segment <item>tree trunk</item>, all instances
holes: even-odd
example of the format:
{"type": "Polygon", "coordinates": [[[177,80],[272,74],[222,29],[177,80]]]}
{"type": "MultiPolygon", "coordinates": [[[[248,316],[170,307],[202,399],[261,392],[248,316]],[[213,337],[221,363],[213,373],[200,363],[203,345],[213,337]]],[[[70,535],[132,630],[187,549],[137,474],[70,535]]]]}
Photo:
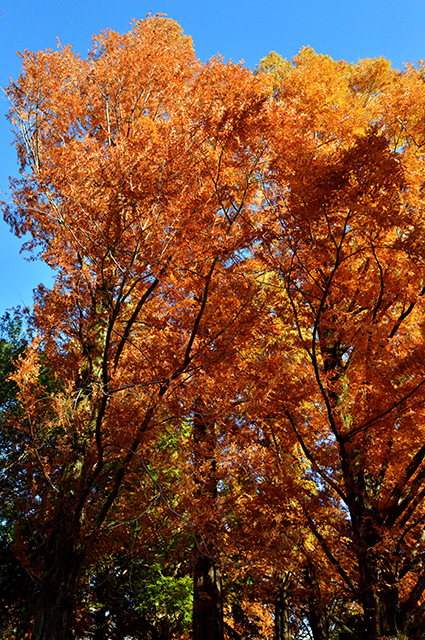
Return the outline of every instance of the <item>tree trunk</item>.
{"type": "Polygon", "coordinates": [[[277,596],[275,600],[275,640],[291,640],[292,636],[289,624],[289,613],[287,597],[287,578],[279,587],[277,596]]]}
{"type": "Polygon", "coordinates": [[[324,609],[322,601],[322,597],[314,566],[309,562],[305,571],[305,578],[308,589],[308,619],[314,640],[326,640],[327,636],[326,627],[326,621],[324,615],[324,609]]]}
{"type": "Polygon", "coordinates": [[[214,512],[216,508],[217,489],[215,449],[215,429],[214,422],[209,418],[203,399],[198,398],[195,403],[193,427],[194,477],[196,488],[195,497],[210,520],[203,528],[203,537],[197,536],[195,551],[194,580],[193,625],[193,640],[224,640],[222,595],[220,569],[218,563],[211,555],[214,548],[214,512]],[[211,542],[210,549],[205,549],[205,541],[211,542]]]}
{"type": "Polygon", "coordinates": [[[362,602],[364,611],[364,633],[366,640],[377,640],[382,637],[396,637],[399,631],[397,623],[397,619],[399,610],[399,595],[398,588],[392,576],[388,575],[383,571],[381,566],[383,559],[370,558],[371,552],[373,554],[374,548],[366,550],[365,554],[359,554],[359,562],[361,575],[364,576],[364,586],[362,598],[362,602]]]}
{"type": "Polygon", "coordinates": [[[68,545],[62,547],[58,544],[57,552],[54,556],[42,582],[40,596],[38,603],[32,640],[74,640],[74,622],[75,594],[77,579],[81,563],[80,559],[75,552],[73,543],[69,540],[68,545]]]}
{"type": "Polygon", "coordinates": [[[349,505],[354,538],[357,542],[356,552],[360,574],[359,591],[359,598],[363,606],[364,636],[366,640],[378,640],[382,637],[396,637],[399,631],[397,623],[400,609],[400,600],[397,580],[394,570],[395,563],[392,558],[390,550],[386,551],[382,550],[382,536],[380,523],[372,509],[367,507],[368,503],[373,503],[375,497],[368,495],[368,487],[360,464],[360,471],[356,473],[356,460],[349,460],[346,484],[349,488],[349,505]]]}
{"type": "Polygon", "coordinates": [[[193,618],[193,640],[223,640],[223,614],[220,571],[215,561],[197,548],[194,575],[194,595],[193,618]]]}

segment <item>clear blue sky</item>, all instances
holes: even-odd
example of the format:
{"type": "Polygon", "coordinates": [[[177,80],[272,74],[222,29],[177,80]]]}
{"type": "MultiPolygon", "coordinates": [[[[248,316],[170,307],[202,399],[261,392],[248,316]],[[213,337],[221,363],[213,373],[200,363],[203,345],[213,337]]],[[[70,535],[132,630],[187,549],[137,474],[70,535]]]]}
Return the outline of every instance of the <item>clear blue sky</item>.
{"type": "MultiPolygon", "coordinates": [[[[226,0],[205,1],[186,0],[0,0],[0,87],[4,88],[11,78],[18,78],[21,63],[15,51],[55,48],[58,37],[64,45],[70,43],[79,54],[84,55],[89,47],[92,35],[109,28],[119,32],[129,31],[131,18],[142,19],[149,13],[164,13],[179,23],[187,34],[192,36],[198,57],[203,61],[218,53],[235,61],[243,60],[252,69],[271,49],[290,59],[302,46],[310,45],[318,52],[351,62],[368,57],[384,56],[399,68],[406,62],[416,62],[425,56],[425,0],[295,0],[226,0]]],[[[0,316],[8,307],[32,304],[32,291],[40,281],[50,286],[52,279],[47,267],[38,262],[25,262],[19,252],[21,242],[13,236],[4,222],[0,222],[0,316]]],[[[8,176],[17,176],[17,167],[8,124],[4,116],[7,110],[7,101],[0,98],[0,190],[6,200],[8,193],[8,176]]]]}

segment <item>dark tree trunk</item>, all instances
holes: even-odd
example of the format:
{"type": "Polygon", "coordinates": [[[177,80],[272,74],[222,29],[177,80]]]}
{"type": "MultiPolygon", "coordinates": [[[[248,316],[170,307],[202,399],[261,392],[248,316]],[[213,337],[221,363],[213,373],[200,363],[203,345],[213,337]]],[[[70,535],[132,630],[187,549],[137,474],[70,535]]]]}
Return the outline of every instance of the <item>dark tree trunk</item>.
{"type": "Polygon", "coordinates": [[[382,637],[396,637],[399,631],[397,622],[400,610],[400,600],[397,580],[394,570],[396,564],[391,556],[391,551],[382,551],[382,538],[380,522],[374,510],[366,505],[375,503],[375,496],[368,495],[368,488],[366,484],[362,464],[358,463],[359,472],[356,468],[356,461],[347,457],[346,472],[346,485],[348,489],[348,500],[354,537],[357,542],[356,552],[360,574],[359,589],[359,598],[363,606],[364,636],[365,640],[378,640],[382,637]]]}
{"type": "Polygon", "coordinates": [[[214,423],[208,416],[207,410],[202,399],[198,398],[195,403],[193,428],[194,476],[196,488],[195,495],[206,514],[209,521],[204,523],[203,535],[197,537],[195,551],[194,579],[193,630],[193,640],[224,640],[222,593],[219,563],[213,558],[214,548],[214,512],[216,507],[217,489],[215,449],[215,430],[214,423]]]}
{"type": "Polygon", "coordinates": [[[277,596],[275,600],[275,640],[291,640],[292,636],[289,621],[289,612],[287,596],[288,580],[286,579],[279,587],[277,596]]]}
{"type": "Polygon", "coordinates": [[[224,638],[223,631],[223,615],[220,572],[219,568],[214,560],[200,551],[198,547],[196,555],[194,574],[194,595],[193,618],[193,640],[221,640],[224,638]]]}
{"type": "Polygon", "coordinates": [[[74,640],[74,616],[76,583],[81,564],[79,556],[75,553],[72,541],[68,539],[68,544],[57,545],[57,551],[51,559],[50,565],[46,572],[40,591],[40,597],[38,603],[32,640],[74,640]]]}
{"type": "Polygon", "coordinates": [[[327,636],[326,626],[327,626],[324,614],[324,610],[322,602],[322,598],[319,585],[313,565],[309,562],[305,571],[305,578],[308,589],[308,619],[314,640],[326,640],[327,636]]]}
{"type": "Polygon", "coordinates": [[[370,558],[371,554],[376,550],[372,549],[359,554],[360,573],[364,579],[364,586],[362,596],[362,601],[364,612],[364,635],[367,640],[377,640],[382,637],[396,637],[399,631],[397,621],[399,610],[399,593],[393,577],[382,570],[383,558],[370,558]]]}

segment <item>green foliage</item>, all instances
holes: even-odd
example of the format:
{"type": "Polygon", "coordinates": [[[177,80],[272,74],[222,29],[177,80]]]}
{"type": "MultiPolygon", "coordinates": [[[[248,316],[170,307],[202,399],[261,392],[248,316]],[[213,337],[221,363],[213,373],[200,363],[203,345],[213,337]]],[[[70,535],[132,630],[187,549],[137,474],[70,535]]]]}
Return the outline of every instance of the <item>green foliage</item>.
{"type": "Polygon", "coordinates": [[[27,345],[26,337],[23,329],[21,316],[16,312],[13,316],[7,311],[0,320],[0,410],[2,419],[6,410],[10,409],[15,402],[17,387],[15,382],[8,378],[16,369],[16,360],[24,351],[27,345]]]}
{"type": "Polygon", "coordinates": [[[16,523],[19,519],[19,509],[17,501],[20,491],[22,445],[21,436],[6,421],[7,415],[19,409],[16,398],[17,386],[10,376],[16,369],[16,361],[24,352],[27,345],[26,335],[23,329],[21,316],[17,313],[13,315],[6,311],[0,320],[0,476],[0,628],[1,638],[13,637],[17,628],[24,629],[31,619],[31,607],[35,592],[35,587],[28,574],[15,555],[13,546],[15,535],[16,523]]]}
{"type": "Polygon", "coordinates": [[[191,575],[180,575],[180,565],[175,563],[167,563],[164,558],[159,557],[150,563],[127,555],[121,556],[106,556],[92,569],[91,588],[86,605],[87,612],[83,619],[83,626],[88,627],[87,615],[92,618],[90,626],[95,629],[95,637],[102,633],[108,633],[110,638],[121,637],[120,633],[133,637],[146,639],[156,638],[165,640],[173,637],[177,638],[190,631],[191,625],[193,601],[192,593],[193,589],[191,575]]]}
{"type": "Polygon", "coordinates": [[[168,619],[170,627],[181,627],[184,632],[190,630],[192,612],[193,598],[192,594],[193,590],[192,579],[188,575],[180,576],[174,572],[170,575],[166,575],[164,567],[157,561],[153,565],[142,567],[137,583],[140,600],[138,606],[140,612],[149,612],[149,619],[155,620],[159,625],[164,618],[168,619]]]}
{"type": "Polygon", "coordinates": [[[22,322],[19,315],[12,316],[7,312],[0,320],[0,494],[1,498],[0,521],[0,538],[4,543],[8,544],[11,535],[10,528],[10,523],[14,518],[14,509],[13,505],[15,491],[19,482],[19,473],[13,470],[21,453],[20,435],[7,423],[6,418],[7,414],[18,409],[16,400],[17,388],[16,384],[9,376],[15,371],[17,359],[23,354],[27,343],[22,327],[22,322]]]}

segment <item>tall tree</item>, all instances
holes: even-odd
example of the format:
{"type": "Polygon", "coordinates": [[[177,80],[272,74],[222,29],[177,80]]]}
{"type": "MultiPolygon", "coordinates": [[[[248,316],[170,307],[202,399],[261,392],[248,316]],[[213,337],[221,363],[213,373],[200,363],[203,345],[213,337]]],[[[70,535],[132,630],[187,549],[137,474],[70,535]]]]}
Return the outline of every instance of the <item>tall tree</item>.
{"type": "Polygon", "coordinates": [[[198,534],[196,540],[194,570],[193,633],[193,640],[219,640],[224,638],[223,631],[223,607],[221,573],[220,566],[214,542],[214,516],[217,498],[216,442],[215,425],[202,398],[197,398],[195,402],[193,424],[193,452],[195,499],[199,504],[203,522],[202,535],[198,534]]]}
{"type": "Polygon", "coordinates": [[[17,233],[32,233],[29,248],[40,247],[44,260],[58,272],[53,290],[38,288],[33,322],[39,336],[16,375],[23,412],[18,426],[30,439],[28,462],[34,481],[28,489],[28,515],[40,538],[38,566],[34,568],[42,585],[33,640],[71,639],[75,596],[82,568],[113,511],[131,469],[142,460],[168,419],[190,415],[199,390],[198,377],[234,357],[237,341],[246,341],[252,324],[255,283],[244,271],[244,249],[252,241],[258,184],[256,173],[263,157],[263,107],[269,94],[268,83],[243,68],[214,59],[203,67],[194,56],[191,41],[173,21],[157,16],[135,23],[131,32],[121,35],[109,31],[94,39],[91,53],[83,60],[67,47],[52,51],[24,54],[22,77],[8,88],[22,178],[12,183],[14,206],[5,213],[17,233]],[[50,398],[38,381],[40,343],[57,389],[50,398]]]}
{"type": "Polygon", "coordinates": [[[274,401],[270,410],[280,421],[281,434],[294,433],[318,489],[317,498],[301,498],[306,521],[332,567],[363,608],[363,637],[373,640],[403,632],[410,638],[422,637],[425,581],[422,568],[425,477],[425,449],[423,445],[424,376],[423,199],[423,132],[418,125],[424,117],[423,68],[394,71],[386,60],[367,60],[351,66],[304,48],[281,80],[275,74],[275,98],[283,113],[303,113],[296,153],[284,148],[276,127],[275,152],[267,184],[270,233],[263,238],[262,253],[267,270],[276,274],[282,297],[274,302],[273,311],[279,323],[296,331],[292,354],[285,344],[280,354],[269,356],[270,372],[281,366],[280,378],[269,392],[274,401]],[[333,505],[339,505],[339,517],[329,517],[333,505]]]}
{"type": "MultiPolygon", "coordinates": [[[[37,336],[12,377],[19,388],[20,411],[9,416],[25,448],[22,509],[33,532],[26,551],[41,587],[33,640],[72,639],[75,606],[85,569],[105,556],[105,547],[95,555],[98,540],[108,539],[110,557],[117,557],[114,535],[108,536],[108,525],[150,509],[158,494],[170,511],[161,482],[178,469],[181,500],[198,540],[195,568],[195,634],[223,636],[219,549],[238,562],[233,594],[250,580],[264,600],[250,627],[253,635],[271,627],[269,609],[275,604],[275,634],[289,636],[298,595],[317,639],[335,633],[330,621],[348,635],[375,640],[402,632],[419,640],[425,619],[422,528],[425,517],[424,370],[425,267],[423,210],[425,89],[423,67],[395,71],[383,58],[348,65],[304,48],[291,64],[274,54],[260,63],[257,73],[214,59],[202,66],[177,24],[162,17],[148,17],[122,36],[109,31],[94,39],[88,58],[80,58],[69,49],[24,54],[22,76],[8,88],[21,168],[21,179],[12,182],[14,204],[4,212],[18,234],[31,233],[30,243],[58,273],[53,290],[38,289],[33,321],[37,336]],[[171,429],[181,446],[180,461],[166,461],[161,448],[171,429]],[[282,576],[294,576],[295,592],[282,588],[282,576]],[[340,615],[331,603],[351,603],[340,615]]],[[[249,616],[233,601],[234,623],[225,628],[236,636],[249,616]]]]}

